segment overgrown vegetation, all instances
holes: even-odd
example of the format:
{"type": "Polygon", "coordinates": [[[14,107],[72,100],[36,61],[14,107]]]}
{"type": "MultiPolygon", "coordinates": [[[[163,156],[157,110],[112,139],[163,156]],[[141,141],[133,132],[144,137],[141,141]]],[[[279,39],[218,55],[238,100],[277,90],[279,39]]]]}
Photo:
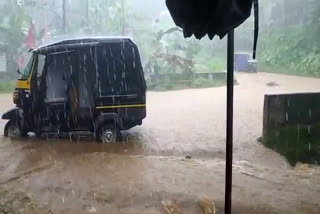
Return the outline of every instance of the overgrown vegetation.
{"type": "Polygon", "coordinates": [[[301,1],[295,0],[290,2],[283,0],[274,4],[271,10],[270,17],[271,23],[269,23],[271,29],[265,28],[261,34],[260,44],[259,59],[263,70],[267,70],[270,69],[271,72],[276,72],[299,75],[312,76],[320,77],[320,5],[320,1],[316,0],[311,0],[301,1]],[[278,10],[281,6],[286,9],[284,11],[278,10]]]}
{"type": "MultiPolygon", "coordinates": [[[[52,42],[63,38],[89,36],[129,36],[138,44],[141,54],[146,76],[159,79],[159,82],[149,81],[151,89],[155,83],[160,90],[174,88],[201,87],[206,87],[220,85],[212,81],[199,80],[194,74],[198,72],[222,72],[225,68],[223,46],[218,46],[218,39],[211,41],[207,39],[203,41],[198,41],[193,38],[184,40],[181,30],[175,26],[164,4],[157,8],[153,8],[154,5],[145,0],[145,5],[139,4],[144,8],[142,14],[136,6],[134,0],[112,0],[108,1],[96,0],[89,0],[69,1],[65,0],[53,1],[37,1],[29,0],[21,1],[19,5],[15,0],[10,0],[1,4],[4,11],[12,11],[12,13],[4,13],[0,15],[5,21],[11,17],[19,17],[18,22],[12,24],[1,31],[6,32],[10,31],[9,27],[16,29],[15,37],[6,35],[6,33],[0,34],[0,41],[8,46],[13,53],[9,57],[12,62],[8,69],[13,73],[17,67],[17,61],[21,53],[17,51],[25,46],[27,34],[33,23],[35,27],[33,32],[37,46],[47,42],[52,42]],[[176,78],[168,80],[159,78],[166,75],[176,76],[176,78]],[[63,1],[67,6],[63,9],[63,1]],[[47,41],[43,37],[48,37],[47,41]],[[80,17],[79,14],[85,14],[80,17]]],[[[0,26],[6,26],[4,21],[0,22],[0,26]]],[[[28,51],[25,47],[22,51],[28,51]]]]}
{"type": "MultiPolygon", "coordinates": [[[[226,71],[226,41],[215,37],[212,41],[206,38],[200,41],[193,38],[189,39],[184,39],[181,31],[175,26],[166,8],[164,3],[157,3],[146,0],[89,0],[69,1],[65,0],[51,1],[41,1],[27,0],[23,1],[9,0],[0,3],[0,43],[8,46],[8,68],[9,72],[15,72],[20,52],[26,52],[25,43],[32,22],[35,27],[33,34],[37,45],[70,37],[99,36],[129,36],[138,44],[147,78],[166,75],[179,76],[178,80],[164,80],[159,77],[158,88],[182,87],[211,86],[220,85],[215,82],[199,80],[195,73],[213,73],[226,71]],[[64,1],[67,8],[62,7],[64,1]]],[[[258,57],[260,70],[272,72],[296,74],[320,77],[320,0],[282,0],[276,1],[260,0],[260,37],[258,47],[258,57]]],[[[236,36],[235,47],[236,51],[252,51],[253,37],[253,19],[252,17],[236,30],[236,36]]],[[[154,87],[155,82],[150,80],[150,88],[154,87]]]]}
{"type": "Polygon", "coordinates": [[[288,28],[279,31],[265,34],[261,43],[262,48],[266,46],[265,51],[260,53],[260,59],[262,64],[266,66],[272,67],[280,72],[285,69],[284,73],[288,73],[304,75],[315,76],[320,77],[320,52],[319,43],[320,41],[316,42],[317,38],[312,44],[305,34],[305,32],[311,32],[312,28],[307,28],[301,33],[301,29],[297,29],[288,28]]]}

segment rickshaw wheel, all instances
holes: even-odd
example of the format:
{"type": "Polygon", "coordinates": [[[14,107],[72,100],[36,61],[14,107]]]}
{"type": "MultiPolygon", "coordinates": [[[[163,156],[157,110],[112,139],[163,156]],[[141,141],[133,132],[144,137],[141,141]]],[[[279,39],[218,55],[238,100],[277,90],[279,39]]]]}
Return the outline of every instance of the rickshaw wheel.
{"type": "Polygon", "coordinates": [[[105,143],[107,144],[111,143],[115,143],[119,137],[120,136],[120,132],[118,126],[117,128],[116,124],[110,123],[103,125],[100,130],[99,135],[99,139],[98,139],[101,143],[105,143]]]}
{"type": "Polygon", "coordinates": [[[15,120],[10,120],[10,122],[9,120],[5,126],[4,133],[5,138],[6,137],[13,137],[11,138],[19,137],[23,137],[27,136],[27,132],[23,130],[21,130],[19,126],[17,121],[15,120]]]}

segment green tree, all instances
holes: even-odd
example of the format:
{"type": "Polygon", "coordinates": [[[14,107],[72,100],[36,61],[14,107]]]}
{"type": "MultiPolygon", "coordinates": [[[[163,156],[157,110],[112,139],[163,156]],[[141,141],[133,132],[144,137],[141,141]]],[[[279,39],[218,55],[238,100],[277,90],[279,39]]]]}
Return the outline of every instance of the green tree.
{"type": "Polygon", "coordinates": [[[26,32],[31,23],[31,19],[29,15],[27,15],[25,9],[20,5],[16,4],[16,1],[10,1],[6,2],[4,6],[2,7],[1,16],[0,26],[1,40],[7,47],[8,61],[8,70],[16,70],[17,66],[17,62],[18,50],[21,46],[24,41],[26,32]]]}

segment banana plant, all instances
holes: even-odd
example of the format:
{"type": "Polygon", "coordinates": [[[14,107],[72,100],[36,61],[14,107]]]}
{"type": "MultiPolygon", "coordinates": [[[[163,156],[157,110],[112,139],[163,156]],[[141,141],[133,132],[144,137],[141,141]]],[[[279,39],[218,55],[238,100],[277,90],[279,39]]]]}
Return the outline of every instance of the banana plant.
{"type": "Polygon", "coordinates": [[[187,43],[182,42],[174,37],[178,37],[177,31],[179,34],[183,31],[178,27],[173,27],[166,30],[159,30],[153,33],[153,44],[154,50],[151,54],[145,66],[145,71],[150,73],[154,73],[157,77],[161,71],[165,73],[180,74],[182,78],[187,79],[191,79],[193,75],[193,71],[194,63],[193,57],[196,52],[200,50],[194,47],[192,40],[187,43]],[[166,39],[166,37],[171,35],[173,39],[166,39]],[[178,52],[183,54],[177,54],[178,52]],[[160,68],[163,67],[163,69],[160,68]]]}

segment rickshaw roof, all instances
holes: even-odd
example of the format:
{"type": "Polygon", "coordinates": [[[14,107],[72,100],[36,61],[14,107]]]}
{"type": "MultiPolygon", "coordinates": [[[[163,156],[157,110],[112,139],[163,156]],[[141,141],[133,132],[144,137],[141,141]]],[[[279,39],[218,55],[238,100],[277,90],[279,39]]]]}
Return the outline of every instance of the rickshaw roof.
{"type": "Polygon", "coordinates": [[[63,50],[67,51],[71,49],[75,50],[81,48],[90,47],[95,46],[100,44],[121,43],[128,42],[135,46],[135,45],[130,38],[126,37],[90,37],[88,38],[77,38],[64,40],[47,45],[39,47],[39,48],[34,50],[34,52],[44,54],[48,54],[62,51],[63,50]]]}

